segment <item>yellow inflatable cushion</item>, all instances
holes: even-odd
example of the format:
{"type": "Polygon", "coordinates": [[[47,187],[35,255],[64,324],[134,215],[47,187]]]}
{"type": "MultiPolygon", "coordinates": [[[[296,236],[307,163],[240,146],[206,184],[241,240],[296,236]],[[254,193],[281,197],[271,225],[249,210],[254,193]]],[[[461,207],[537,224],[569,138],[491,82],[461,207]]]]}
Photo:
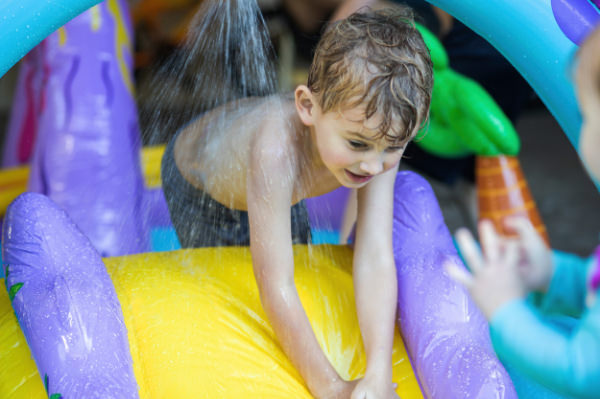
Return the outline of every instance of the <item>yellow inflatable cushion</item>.
{"type": "MultiPolygon", "coordinates": [[[[136,378],[140,387],[140,398],[212,398],[311,398],[299,375],[279,347],[261,306],[252,270],[250,253],[247,248],[205,248],[158,253],[152,253],[104,259],[107,269],[112,278],[121,304],[128,333],[136,378]]],[[[352,253],[349,248],[337,246],[295,246],[296,282],[300,296],[320,344],[340,374],[349,380],[358,377],[364,372],[365,358],[355,310],[351,272],[352,253]]],[[[44,388],[4,290],[0,290],[0,398],[46,398],[44,388]]],[[[397,392],[404,399],[418,398],[422,396],[400,337],[396,333],[393,360],[393,377],[398,386],[397,392]]]]}

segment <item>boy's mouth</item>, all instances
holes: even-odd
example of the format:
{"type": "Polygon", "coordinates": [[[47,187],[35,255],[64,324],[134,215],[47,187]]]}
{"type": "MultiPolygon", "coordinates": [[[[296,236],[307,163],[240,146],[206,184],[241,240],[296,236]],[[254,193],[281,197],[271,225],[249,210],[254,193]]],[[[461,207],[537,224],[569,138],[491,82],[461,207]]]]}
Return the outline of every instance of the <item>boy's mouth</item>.
{"type": "Polygon", "coordinates": [[[370,180],[373,176],[371,175],[360,175],[353,173],[346,169],[344,169],[345,172],[347,176],[352,182],[357,183],[364,183],[370,180]]]}

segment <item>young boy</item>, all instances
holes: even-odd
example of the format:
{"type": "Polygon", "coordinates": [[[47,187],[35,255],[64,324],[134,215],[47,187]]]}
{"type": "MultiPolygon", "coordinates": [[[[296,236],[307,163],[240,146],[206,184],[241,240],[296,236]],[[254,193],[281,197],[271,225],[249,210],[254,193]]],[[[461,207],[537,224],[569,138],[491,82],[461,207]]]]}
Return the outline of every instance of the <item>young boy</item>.
{"type": "Polygon", "coordinates": [[[182,130],[167,147],[162,166],[163,184],[172,219],[183,246],[250,245],[255,275],[264,309],[283,348],[306,382],[312,394],[318,398],[395,398],[391,377],[391,359],[397,289],[391,239],[393,187],[397,169],[405,147],[427,118],[432,86],[432,67],[428,50],[406,9],[355,14],[328,27],[317,47],[307,84],[298,86],[293,95],[246,99],[224,105],[205,114],[182,130]],[[309,241],[309,227],[300,200],[332,191],[342,185],[358,190],[358,207],[353,270],[358,317],[367,356],[367,369],[364,378],[349,382],[341,379],[321,350],[300,301],[294,284],[293,243],[309,241]]]}

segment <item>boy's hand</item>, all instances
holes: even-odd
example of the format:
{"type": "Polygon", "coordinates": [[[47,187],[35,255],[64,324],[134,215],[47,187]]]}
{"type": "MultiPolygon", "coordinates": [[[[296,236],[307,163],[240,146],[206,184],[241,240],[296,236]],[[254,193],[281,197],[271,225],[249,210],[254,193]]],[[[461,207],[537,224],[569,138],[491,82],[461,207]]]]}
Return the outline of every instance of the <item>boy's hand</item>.
{"type": "Polygon", "coordinates": [[[367,376],[364,378],[359,380],[351,394],[350,399],[399,399],[399,397],[395,391],[397,384],[393,384],[386,382],[377,381],[376,379],[371,379],[367,376]]]}
{"type": "Polygon", "coordinates": [[[482,221],[479,226],[479,231],[483,254],[479,249],[474,239],[468,230],[464,229],[459,230],[456,235],[457,243],[466,262],[471,270],[471,274],[454,263],[446,263],[444,266],[452,278],[466,287],[469,291],[473,299],[488,320],[492,317],[496,310],[504,304],[512,300],[524,297],[528,291],[527,286],[522,277],[519,268],[520,248],[517,240],[501,238],[495,231],[490,221],[482,221]]]}
{"type": "Polygon", "coordinates": [[[350,381],[341,380],[335,385],[331,391],[322,396],[319,396],[319,399],[347,399],[351,398],[352,393],[357,385],[361,380],[358,379],[350,381]]]}
{"type": "Polygon", "coordinates": [[[399,399],[399,396],[394,392],[398,385],[394,383],[389,384],[389,389],[378,392],[383,386],[380,384],[375,384],[375,381],[370,382],[364,378],[356,379],[357,380],[347,381],[341,380],[329,393],[319,397],[319,399],[395,399],[399,399]]]}

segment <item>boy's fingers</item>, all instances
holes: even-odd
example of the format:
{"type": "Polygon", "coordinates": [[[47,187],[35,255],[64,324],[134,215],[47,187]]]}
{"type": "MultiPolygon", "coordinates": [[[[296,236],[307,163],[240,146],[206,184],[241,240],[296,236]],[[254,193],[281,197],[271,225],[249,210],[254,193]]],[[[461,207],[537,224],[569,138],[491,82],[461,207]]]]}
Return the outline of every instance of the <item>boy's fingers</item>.
{"type": "Polygon", "coordinates": [[[484,220],[480,222],[478,227],[481,241],[482,250],[486,259],[490,262],[494,262],[498,259],[500,254],[499,243],[499,238],[495,230],[492,222],[488,220],[484,220]]]}
{"type": "Polygon", "coordinates": [[[473,237],[470,232],[466,229],[463,228],[458,230],[455,237],[463,258],[473,273],[479,272],[483,266],[483,260],[479,249],[473,237]]]}
{"type": "Polygon", "coordinates": [[[473,277],[468,271],[461,267],[453,263],[449,262],[445,262],[443,266],[447,272],[450,277],[455,281],[469,289],[473,286],[473,277]]]}

